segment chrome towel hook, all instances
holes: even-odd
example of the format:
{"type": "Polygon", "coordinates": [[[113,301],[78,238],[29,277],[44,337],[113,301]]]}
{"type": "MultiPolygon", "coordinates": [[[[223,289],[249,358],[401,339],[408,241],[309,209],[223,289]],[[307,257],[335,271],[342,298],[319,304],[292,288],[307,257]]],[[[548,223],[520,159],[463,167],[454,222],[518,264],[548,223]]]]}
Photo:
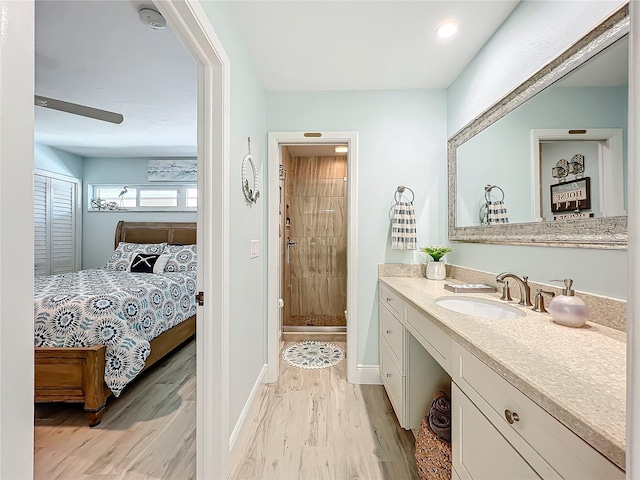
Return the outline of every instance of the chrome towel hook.
{"type": "Polygon", "coordinates": [[[406,190],[410,191],[412,196],[410,202],[412,203],[414,200],[415,196],[414,192],[411,188],[401,185],[399,186],[398,186],[396,191],[394,195],[394,198],[397,204],[401,199],[402,195],[406,190]]]}

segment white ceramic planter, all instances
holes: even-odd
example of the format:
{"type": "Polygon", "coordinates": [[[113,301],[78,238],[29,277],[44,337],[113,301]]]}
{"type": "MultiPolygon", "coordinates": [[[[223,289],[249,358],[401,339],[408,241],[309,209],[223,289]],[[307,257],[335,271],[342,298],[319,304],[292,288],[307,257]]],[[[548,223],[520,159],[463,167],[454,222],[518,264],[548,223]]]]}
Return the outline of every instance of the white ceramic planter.
{"type": "Polygon", "coordinates": [[[426,278],[436,280],[444,280],[446,277],[446,266],[444,262],[431,261],[426,264],[426,278]]]}

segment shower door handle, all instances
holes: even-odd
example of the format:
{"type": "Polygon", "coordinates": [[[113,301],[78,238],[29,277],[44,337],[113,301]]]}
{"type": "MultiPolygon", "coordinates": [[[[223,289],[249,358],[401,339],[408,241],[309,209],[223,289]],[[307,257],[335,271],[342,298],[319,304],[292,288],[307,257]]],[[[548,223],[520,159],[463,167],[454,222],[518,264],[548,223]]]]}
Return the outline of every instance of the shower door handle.
{"type": "Polygon", "coordinates": [[[292,242],[290,238],[291,237],[287,237],[286,244],[287,249],[286,256],[286,263],[289,264],[290,262],[290,249],[292,246],[296,246],[297,248],[298,242],[292,242]]]}

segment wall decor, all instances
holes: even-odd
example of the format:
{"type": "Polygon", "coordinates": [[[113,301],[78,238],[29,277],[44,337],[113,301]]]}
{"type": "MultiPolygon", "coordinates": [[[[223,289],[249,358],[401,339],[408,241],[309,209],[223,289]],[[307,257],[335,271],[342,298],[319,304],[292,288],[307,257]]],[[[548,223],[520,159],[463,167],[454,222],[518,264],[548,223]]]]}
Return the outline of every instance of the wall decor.
{"type": "Polygon", "coordinates": [[[581,179],[553,185],[550,186],[551,200],[551,209],[553,213],[571,211],[578,213],[582,210],[591,208],[590,185],[590,178],[586,177],[581,179]]]}
{"type": "Polygon", "coordinates": [[[92,198],[90,202],[92,209],[100,211],[105,210],[122,210],[125,208],[119,207],[117,203],[113,201],[109,202],[99,197],[92,198]]]}
{"type": "Polygon", "coordinates": [[[260,195],[258,184],[259,183],[257,166],[254,159],[251,154],[250,141],[251,143],[250,137],[248,137],[248,154],[242,159],[241,176],[243,193],[248,204],[255,204],[260,195]]]}
{"type": "Polygon", "coordinates": [[[160,159],[148,161],[148,181],[197,181],[197,159],[160,159]]]}

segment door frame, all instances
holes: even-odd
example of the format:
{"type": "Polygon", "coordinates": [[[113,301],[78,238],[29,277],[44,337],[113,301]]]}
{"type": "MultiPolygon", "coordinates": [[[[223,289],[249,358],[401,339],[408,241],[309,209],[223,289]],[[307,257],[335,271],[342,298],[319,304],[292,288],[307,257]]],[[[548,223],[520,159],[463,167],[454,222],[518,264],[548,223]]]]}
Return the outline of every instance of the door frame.
{"type": "MultiPolygon", "coordinates": [[[[197,329],[197,433],[196,438],[197,478],[226,478],[229,467],[228,403],[228,341],[229,295],[228,286],[229,218],[230,72],[229,60],[200,3],[195,0],[163,0],[154,2],[198,64],[198,161],[199,203],[204,207],[198,210],[198,244],[203,245],[198,270],[198,287],[206,293],[207,302],[204,308],[198,308],[197,329]]],[[[0,281],[0,299],[12,299],[2,303],[0,310],[0,342],[4,360],[11,359],[11,364],[0,361],[0,383],[3,393],[0,403],[1,436],[0,441],[0,476],[14,478],[31,478],[33,474],[33,321],[15,322],[16,318],[32,319],[33,271],[13,267],[15,261],[33,260],[33,218],[34,112],[33,108],[34,76],[33,36],[35,23],[34,0],[18,2],[4,2],[0,5],[4,26],[0,51],[0,113],[13,121],[0,123],[0,196],[4,199],[22,199],[18,203],[3,202],[0,211],[0,261],[4,275],[0,281]],[[11,228],[4,228],[7,220],[11,228]]]]}
{"type": "Polygon", "coordinates": [[[163,0],[154,2],[176,35],[195,60],[198,70],[198,107],[197,132],[198,188],[197,241],[199,248],[198,277],[198,290],[205,293],[205,306],[198,307],[196,323],[196,379],[197,383],[196,406],[196,478],[226,478],[230,469],[229,424],[229,245],[230,99],[230,61],[200,2],[193,0],[163,0]]]}
{"type": "Polygon", "coordinates": [[[267,261],[268,266],[267,297],[267,366],[266,383],[272,383],[277,381],[279,373],[279,348],[281,329],[280,325],[278,300],[280,296],[279,288],[281,271],[278,209],[279,201],[279,166],[281,162],[281,146],[288,145],[332,144],[348,144],[349,150],[347,156],[348,168],[347,233],[347,382],[357,384],[357,361],[358,355],[357,318],[357,247],[358,203],[357,199],[358,133],[354,131],[322,131],[313,133],[305,132],[268,132],[268,203],[267,238],[268,242],[267,261]]]}

